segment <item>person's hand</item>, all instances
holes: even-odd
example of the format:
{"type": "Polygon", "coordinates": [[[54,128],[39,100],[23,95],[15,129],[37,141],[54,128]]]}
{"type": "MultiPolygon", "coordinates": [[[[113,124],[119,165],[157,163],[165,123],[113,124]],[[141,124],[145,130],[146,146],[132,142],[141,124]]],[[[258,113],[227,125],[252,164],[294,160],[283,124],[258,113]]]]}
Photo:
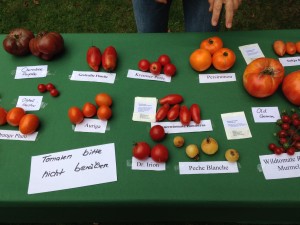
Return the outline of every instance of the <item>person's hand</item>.
{"type": "Polygon", "coordinates": [[[167,4],[168,0],[154,0],[158,3],[167,4]]]}
{"type": "Polygon", "coordinates": [[[227,28],[231,28],[234,15],[234,14],[238,8],[242,1],[243,0],[208,0],[209,4],[210,4],[209,11],[212,12],[212,17],[211,24],[215,27],[218,23],[221,12],[224,3],[225,7],[225,25],[227,28]]]}

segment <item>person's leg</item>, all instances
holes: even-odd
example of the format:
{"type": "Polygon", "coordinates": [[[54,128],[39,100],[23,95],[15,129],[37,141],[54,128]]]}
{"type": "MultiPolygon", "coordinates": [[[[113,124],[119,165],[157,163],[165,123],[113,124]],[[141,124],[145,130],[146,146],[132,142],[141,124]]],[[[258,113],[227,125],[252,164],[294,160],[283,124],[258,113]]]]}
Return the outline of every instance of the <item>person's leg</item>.
{"type": "Polygon", "coordinates": [[[211,24],[212,13],[210,12],[209,11],[209,4],[207,0],[183,0],[184,17],[185,25],[185,31],[190,32],[205,32],[218,31],[218,26],[214,28],[211,24]]]}
{"type": "Polygon", "coordinates": [[[171,0],[166,4],[157,3],[153,0],[132,0],[134,12],[135,19],[137,27],[138,32],[167,32],[168,30],[168,23],[169,13],[171,2],[171,0]]]}

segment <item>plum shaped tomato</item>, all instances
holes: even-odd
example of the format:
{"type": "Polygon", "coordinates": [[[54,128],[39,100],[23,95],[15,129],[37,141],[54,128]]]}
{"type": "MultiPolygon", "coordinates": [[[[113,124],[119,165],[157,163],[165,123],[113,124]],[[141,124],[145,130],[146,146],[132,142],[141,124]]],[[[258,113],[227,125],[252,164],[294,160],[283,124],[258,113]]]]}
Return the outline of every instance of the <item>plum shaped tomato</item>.
{"type": "Polygon", "coordinates": [[[84,116],[82,112],[78,107],[74,106],[72,107],[70,107],[68,111],[68,116],[71,122],[71,123],[76,124],[78,124],[82,122],[84,118],[84,116]]]}
{"type": "Polygon", "coordinates": [[[23,108],[17,107],[15,107],[11,109],[7,112],[6,120],[7,118],[7,123],[11,125],[12,126],[19,126],[20,121],[25,114],[26,114],[23,108]]]}
{"type": "Polygon", "coordinates": [[[39,125],[39,120],[38,116],[37,116],[33,114],[25,114],[20,121],[19,126],[19,130],[22,134],[26,134],[26,135],[34,133],[37,129],[39,125]]]}

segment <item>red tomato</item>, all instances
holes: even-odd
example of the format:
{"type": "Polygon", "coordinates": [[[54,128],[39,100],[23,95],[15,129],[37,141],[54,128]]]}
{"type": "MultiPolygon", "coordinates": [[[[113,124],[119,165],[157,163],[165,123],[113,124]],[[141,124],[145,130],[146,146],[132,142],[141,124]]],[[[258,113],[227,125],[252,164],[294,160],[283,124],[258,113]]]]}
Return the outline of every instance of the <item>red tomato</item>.
{"type": "Polygon", "coordinates": [[[59,91],[58,90],[54,88],[54,89],[51,90],[50,93],[51,96],[56,97],[59,95],[59,91]]]}
{"type": "Polygon", "coordinates": [[[171,62],[170,57],[168,55],[164,54],[162,55],[160,55],[157,61],[163,66],[164,66],[171,62]]]}
{"type": "Polygon", "coordinates": [[[99,107],[97,111],[97,117],[101,120],[108,120],[110,119],[112,115],[112,111],[110,107],[106,105],[103,105],[99,107]]]}
{"type": "Polygon", "coordinates": [[[12,126],[18,126],[20,122],[20,121],[25,114],[25,112],[23,108],[17,107],[15,107],[11,109],[7,112],[6,120],[7,118],[7,123],[11,125],[12,126]]]}
{"type": "Polygon", "coordinates": [[[283,56],[285,54],[286,50],[286,45],[282,40],[278,40],[274,42],[273,45],[273,49],[275,53],[279,56],[283,56]]]}
{"type": "Polygon", "coordinates": [[[207,70],[211,65],[212,63],[212,58],[211,54],[208,50],[204,49],[196,49],[190,56],[189,61],[191,66],[195,71],[200,72],[207,70]]]}
{"type": "Polygon", "coordinates": [[[277,60],[270,58],[258,58],[253,61],[247,65],[243,75],[243,83],[244,87],[248,93],[254,97],[261,98],[267,97],[273,94],[278,88],[282,81],[284,77],[284,68],[281,63],[277,60]]]}
{"type": "Polygon", "coordinates": [[[158,62],[154,62],[150,64],[150,72],[154,75],[159,75],[161,72],[162,67],[160,63],[158,62]]]}
{"type": "Polygon", "coordinates": [[[294,55],[296,52],[297,51],[296,46],[294,42],[286,42],[286,52],[290,55],[294,55]]]}
{"type": "Polygon", "coordinates": [[[46,90],[48,91],[52,91],[50,90],[55,89],[55,87],[52,83],[48,83],[47,85],[46,83],[46,90]]]}
{"type": "Polygon", "coordinates": [[[90,68],[95,71],[99,71],[99,68],[101,64],[102,57],[101,52],[99,48],[95,46],[90,46],[92,47],[89,47],[87,52],[86,59],[87,62],[90,68]]]}
{"type": "Polygon", "coordinates": [[[1,107],[0,108],[0,126],[6,124],[7,122],[7,118],[6,120],[7,113],[5,109],[1,107]]]}
{"type": "Polygon", "coordinates": [[[151,150],[151,157],[154,161],[159,163],[163,162],[167,162],[168,158],[169,158],[169,154],[168,150],[164,145],[160,144],[156,144],[151,150]]]}
{"type": "Polygon", "coordinates": [[[159,98],[159,103],[162,105],[167,103],[168,104],[172,105],[181,103],[183,101],[183,97],[181,95],[177,94],[170,94],[166,96],[160,99],[159,98]]]}
{"type": "Polygon", "coordinates": [[[89,118],[95,116],[97,112],[97,109],[95,105],[89,102],[87,102],[83,105],[82,112],[84,116],[89,118]]]}
{"type": "Polygon", "coordinates": [[[180,121],[182,124],[182,125],[187,126],[190,124],[191,118],[191,114],[188,108],[186,107],[188,106],[182,105],[180,109],[180,111],[179,115],[180,121]]]}
{"type": "Polygon", "coordinates": [[[190,108],[191,118],[196,124],[200,124],[201,120],[200,112],[200,108],[198,104],[192,104],[190,108]]]}
{"type": "Polygon", "coordinates": [[[165,65],[163,69],[165,75],[168,76],[174,76],[176,72],[176,68],[174,64],[170,63],[169,63],[165,65]]]}
{"type": "Polygon", "coordinates": [[[164,139],[165,135],[165,131],[163,127],[160,125],[153,125],[155,126],[151,127],[150,132],[150,136],[152,139],[152,140],[156,141],[160,141],[164,139]]]}
{"type": "Polygon", "coordinates": [[[145,71],[149,71],[150,67],[150,63],[147,59],[143,59],[139,61],[138,64],[138,68],[142,71],[147,72],[145,71]]]}
{"type": "Polygon", "coordinates": [[[156,121],[161,121],[165,119],[170,108],[170,105],[166,103],[167,104],[163,104],[158,110],[156,114],[156,121]]]}
{"type": "Polygon", "coordinates": [[[297,54],[298,53],[300,53],[300,41],[297,41],[295,45],[296,45],[297,54]]]}
{"type": "Polygon", "coordinates": [[[32,114],[25,114],[20,121],[19,126],[19,130],[22,134],[26,134],[26,135],[34,133],[37,129],[39,125],[40,122],[38,117],[36,115],[32,114]]]}
{"type": "Polygon", "coordinates": [[[47,91],[47,89],[45,84],[39,84],[38,87],[37,87],[39,92],[43,93],[47,91]]]}
{"type": "Polygon", "coordinates": [[[223,47],[223,43],[222,39],[216,36],[212,37],[211,37],[204,40],[200,43],[200,47],[201,49],[205,49],[209,51],[211,54],[212,55],[218,50],[222,48],[223,47]]]}
{"type": "Polygon", "coordinates": [[[105,71],[111,72],[115,70],[117,66],[117,61],[118,57],[116,49],[112,46],[108,46],[104,51],[102,57],[102,65],[105,71]]]}
{"type": "Polygon", "coordinates": [[[178,104],[174,104],[176,105],[172,106],[170,110],[168,111],[167,116],[168,120],[173,121],[177,119],[179,115],[180,109],[180,105],[178,104]]]}
{"type": "Polygon", "coordinates": [[[111,106],[113,102],[111,96],[109,94],[105,93],[100,93],[95,96],[95,101],[98,106],[104,105],[111,106]]]}
{"type": "Polygon", "coordinates": [[[77,107],[73,106],[74,107],[70,107],[68,111],[68,116],[70,120],[73,124],[78,124],[82,122],[84,118],[84,116],[81,110],[77,107]]]}
{"type": "Polygon", "coordinates": [[[151,152],[151,148],[149,144],[145,142],[139,142],[135,143],[135,144],[133,148],[133,156],[138,159],[140,160],[144,160],[148,158],[149,157],[151,152]]]}
{"type": "Polygon", "coordinates": [[[221,48],[214,53],[212,60],[213,65],[217,70],[224,71],[230,69],[234,64],[236,60],[236,56],[234,52],[230,49],[226,48],[221,48]]]}
{"type": "Polygon", "coordinates": [[[282,84],[282,90],[285,96],[291,103],[295,105],[300,106],[300,70],[288,74],[286,77],[285,75],[285,77],[282,84]]]}

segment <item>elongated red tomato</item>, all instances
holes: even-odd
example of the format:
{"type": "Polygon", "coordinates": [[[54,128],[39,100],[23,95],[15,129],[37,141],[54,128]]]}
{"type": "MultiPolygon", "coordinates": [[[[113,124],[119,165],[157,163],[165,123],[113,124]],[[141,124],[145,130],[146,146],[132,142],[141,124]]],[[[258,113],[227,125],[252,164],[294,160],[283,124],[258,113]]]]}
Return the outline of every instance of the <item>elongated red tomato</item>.
{"type": "Polygon", "coordinates": [[[161,105],[166,104],[166,103],[172,105],[178,104],[182,102],[183,101],[183,97],[181,95],[177,94],[170,94],[160,99],[159,102],[161,105]]]}
{"type": "Polygon", "coordinates": [[[179,115],[180,109],[180,105],[178,104],[174,104],[176,105],[172,106],[170,110],[168,111],[167,116],[168,120],[173,121],[177,119],[179,115]]]}
{"type": "Polygon", "coordinates": [[[99,71],[99,66],[100,68],[102,58],[100,49],[99,48],[95,46],[91,46],[90,48],[89,46],[86,57],[87,62],[91,69],[95,71],[99,71]]]}
{"type": "Polygon", "coordinates": [[[170,105],[166,103],[167,104],[162,105],[158,110],[156,114],[156,121],[161,121],[165,119],[170,108],[170,105]]]}
{"type": "Polygon", "coordinates": [[[187,106],[183,105],[182,105],[180,109],[180,115],[179,113],[180,122],[183,124],[181,125],[188,126],[190,124],[191,118],[191,114],[187,106]]]}
{"type": "Polygon", "coordinates": [[[200,112],[200,108],[198,104],[192,104],[190,108],[191,118],[196,124],[200,124],[201,120],[200,112]]]}
{"type": "Polygon", "coordinates": [[[116,49],[112,46],[108,46],[104,51],[102,57],[102,65],[105,71],[106,71],[110,72],[115,70],[117,66],[117,58],[118,58],[116,49]]]}
{"type": "Polygon", "coordinates": [[[31,134],[35,132],[39,126],[40,121],[38,117],[39,116],[37,116],[33,114],[25,114],[20,121],[19,126],[19,131],[23,134],[27,134],[25,135],[31,134]]]}

